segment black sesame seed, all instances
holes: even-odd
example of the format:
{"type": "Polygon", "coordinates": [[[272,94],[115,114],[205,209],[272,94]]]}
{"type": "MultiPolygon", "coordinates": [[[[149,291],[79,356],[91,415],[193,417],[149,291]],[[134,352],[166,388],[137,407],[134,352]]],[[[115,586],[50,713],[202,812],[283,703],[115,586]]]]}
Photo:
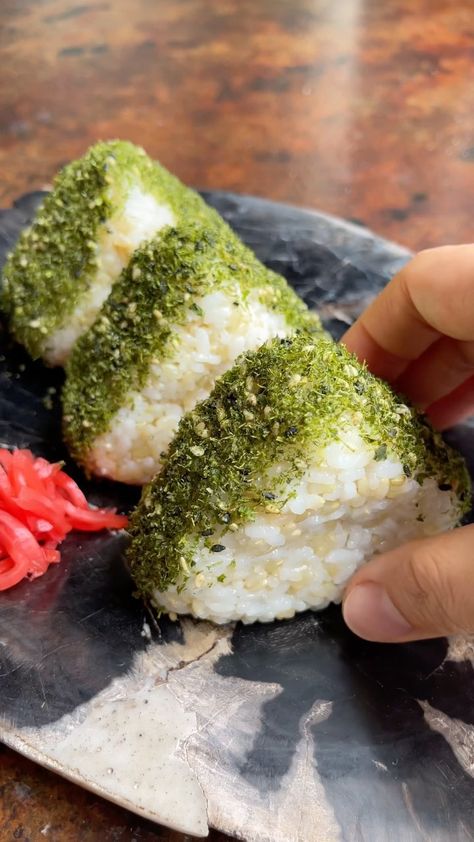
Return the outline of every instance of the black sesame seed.
{"type": "Polygon", "coordinates": [[[220,516],[220,520],[224,523],[226,524],[230,522],[231,518],[231,514],[229,512],[225,512],[220,516]]]}
{"type": "Polygon", "coordinates": [[[290,426],[285,432],[284,434],[286,438],[291,438],[298,434],[298,428],[294,426],[290,426]]]}
{"type": "Polygon", "coordinates": [[[265,492],[263,495],[265,499],[270,500],[274,500],[276,499],[276,495],[273,493],[269,492],[265,492]]]}
{"type": "Polygon", "coordinates": [[[384,443],[384,445],[380,445],[375,451],[374,457],[375,461],[382,461],[386,459],[387,453],[387,447],[384,443]]]}
{"type": "Polygon", "coordinates": [[[226,549],[224,545],[218,543],[211,546],[210,549],[211,552],[221,552],[225,550],[226,549]]]}
{"type": "Polygon", "coordinates": [[[440,483],[439,486],[439,490],[444,491],[448,491],[452,490],[452,485],[449,483],[440,483]]]}
{"type": "Polygon", "coordinates": [[[405,474],[407,477],[411,477],[412,473],[410,466],[409,467],[406,463],[404,466],[403,464],[403,470],[405,474]]]}
{"type": "Polygon", "coordinates": [[[207,537],[211,536],[212,535],[214,530],[211,528],[205,528],[201,533],[202,536],[207,537]]]}

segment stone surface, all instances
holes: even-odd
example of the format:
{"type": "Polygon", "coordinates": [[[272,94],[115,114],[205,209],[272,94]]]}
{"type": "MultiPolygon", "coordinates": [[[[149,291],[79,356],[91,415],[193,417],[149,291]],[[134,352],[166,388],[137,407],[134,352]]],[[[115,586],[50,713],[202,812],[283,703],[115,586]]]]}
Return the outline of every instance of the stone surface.
{"type": "Polygon", "coordinates": [[[218,0],[112,0],[3,0],[0,40],[2,87],[0,102],[0,204],[6,205],[20,193],[47,184],[61,164],[79,155],[97,138],[122,137],[141,143],[189,184],[245,192],[316,208],[360,220],[377,231],[415,249],[433,244],[471,240],[474,193],[474,140],[471,121],[474,108],[474,33],[472,0],[339,0],[218,0]]]}

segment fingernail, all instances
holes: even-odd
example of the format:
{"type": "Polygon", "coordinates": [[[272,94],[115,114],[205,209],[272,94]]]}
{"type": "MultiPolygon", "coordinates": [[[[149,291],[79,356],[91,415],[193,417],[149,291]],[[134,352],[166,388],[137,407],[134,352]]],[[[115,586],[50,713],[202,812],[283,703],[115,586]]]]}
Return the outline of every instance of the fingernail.
{"type": "Polygon", "coordinates": [[[394,605],[383,586],[373,582],[356,585],[350,592],[343,603],[343,615],[346,623],[353,632],[364,639],[381,642],[395,642],[406,637],[413,629],[394,605]]]}

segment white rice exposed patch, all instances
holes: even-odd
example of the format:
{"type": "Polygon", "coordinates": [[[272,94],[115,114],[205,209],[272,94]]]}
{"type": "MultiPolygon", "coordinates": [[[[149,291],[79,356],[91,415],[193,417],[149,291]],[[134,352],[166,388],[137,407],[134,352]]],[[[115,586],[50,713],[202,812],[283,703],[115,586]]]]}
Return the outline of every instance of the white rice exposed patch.
{"type": "Polygon", "coordinates": [[[160,468],[161,453],[166,450],[182,416],[210,393],[216,378],[230,368],[237,356],[246,350],[257,348],[271,337],[287,335],[291,332],[283,315],[269,310],[259,301],[257,291],[243,300],[240,289],[237,285],[234,290],[219,290],[209,293],[197,302],[202,311],[202,315],[189,310],[185,325],[177,325],[174,332],[175,350],[167,359],[152,363],[145,388],[130,395],[127,403],[114,416],[108,431],[96,439],[87,461],[89,469],[94,473],[128,483],[142,484],[150,480],[160,468]]]}
{"type": "Polygon", "coordinates": [[[45,357],[51,365],[64,365],[77,339],[92,325],[100,308],[109,295],[113,285],[123,269],[127,266],[134,251],[144,242],[151,238],[160,230],[175,223],[175,218],[169,206],[158,202],[153,195],[145,192],[136,184],[130,191],[126,200],[119,212],[113,215],[101,226],[95,254],[98,264],[87,292],[82,295],[66,325],[58,330],[48,338],[45,357]]]}
{"type": "Polygon", "coordinates": [[[401,463],[393,460],[375,461],[374,450],[365,444],[356,429],[352,428],[340,433],[343,439],[332,443],[315,454],[313,463],[302,478],[289,487],[292,493],[280,514],[259,513],[255,520],[234,532],[229,531],[217,540],[225,546],[225,551],[212,552],[201,544],[184,588],[178,594],[179,581],[165,593],[154,592],[155,603],[169,612],[188,613],[220,623],[241,620],[245,623],[287,618],[307,609],[322,609],[330,603],[340,601],[345,584],[356,569],[375,554],[388,550],[409,540],[443,531],[456,525],[457,513],[453,492],[440,490],[434,479],[427,479],[421,484],[405,476],[401,463]]]}

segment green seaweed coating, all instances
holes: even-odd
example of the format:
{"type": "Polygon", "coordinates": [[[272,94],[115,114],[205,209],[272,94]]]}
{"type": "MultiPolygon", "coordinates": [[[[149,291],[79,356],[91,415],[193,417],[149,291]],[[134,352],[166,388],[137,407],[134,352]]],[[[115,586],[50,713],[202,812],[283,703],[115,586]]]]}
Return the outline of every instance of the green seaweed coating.
{"type": "Polygon", "coordinates": [[[444,443],[441,435],[433,430],[425,417],[405,405],[384,382],[377,379],[342,346],[324,338],[317,339],[302,332],[291,338],[267,342],[257,351],[243,354],[229,371],[218,380],[211,395],[183,418],[169,450],[162,471],[143,491],[142,498],[131,520],[131,543],[128,550],[128,561],[140,594],[148,596],[156,589],[164,591],[193,567],[193,555],[201,538],[209,549],[222,542],[226,531],[252,519],[258,511],[278,512],[287,499],[287,481],[302,475],[316,449],[337,439],[342,416],[357,425],[363,439],[373,447],[376,460],[392,456],[403,462],[405,473],[420,481],[433,476],[443,489],[452,489],[460,517],[470,504],[470,482],[463,458],[444,443]],[[267,471],[277,462],[288,466],[278,479],[266,480],[267,471]]]}
{"type": "Polygon", "coordinates": [[[129,191],[137,183],[161,202],[166,203],[178,218],[203,218],[215,214],[194,191],[187,188],[156,162],[152,161],[141,148],[126,141],[113,140],[96,144],[82,158],[67,165],[55,179],[52,192],[46,196],[31,227],[23,231],[3,270],[3,286],[0,305],[9,318],[11,330],[18,341],[25,345],[31,355],[36,358],[44,353],[48,336],[67,323],[81,296],[87,292],[93,282],[96,266],[96,248],[100,230],[106,221],[124,205],[129,191]]]}
{"type": "Polygon", "coordinates": [[[64,434],[73,456],[79,461],[84,461],[95,438],[106,431],[111,417],[125,404],[131,392],[144,387],[151,362],[159,361],[174,351],[173,327],[184,323],[189,310],[198,306],[197,301],[208,292],[220,287],[244,298],[252,290],[257,290],[260,301],[270,310],[283,313],[289,327],[321,331],[319,319],[305,305],[283,279],[262,265],[255,256],[220,219],[215,225],[192,224],[170,229],[135,252],[130,262],[116,283],[94,324],[77,342],[66,367],[67,379],[63,392],[64,434]]]}

